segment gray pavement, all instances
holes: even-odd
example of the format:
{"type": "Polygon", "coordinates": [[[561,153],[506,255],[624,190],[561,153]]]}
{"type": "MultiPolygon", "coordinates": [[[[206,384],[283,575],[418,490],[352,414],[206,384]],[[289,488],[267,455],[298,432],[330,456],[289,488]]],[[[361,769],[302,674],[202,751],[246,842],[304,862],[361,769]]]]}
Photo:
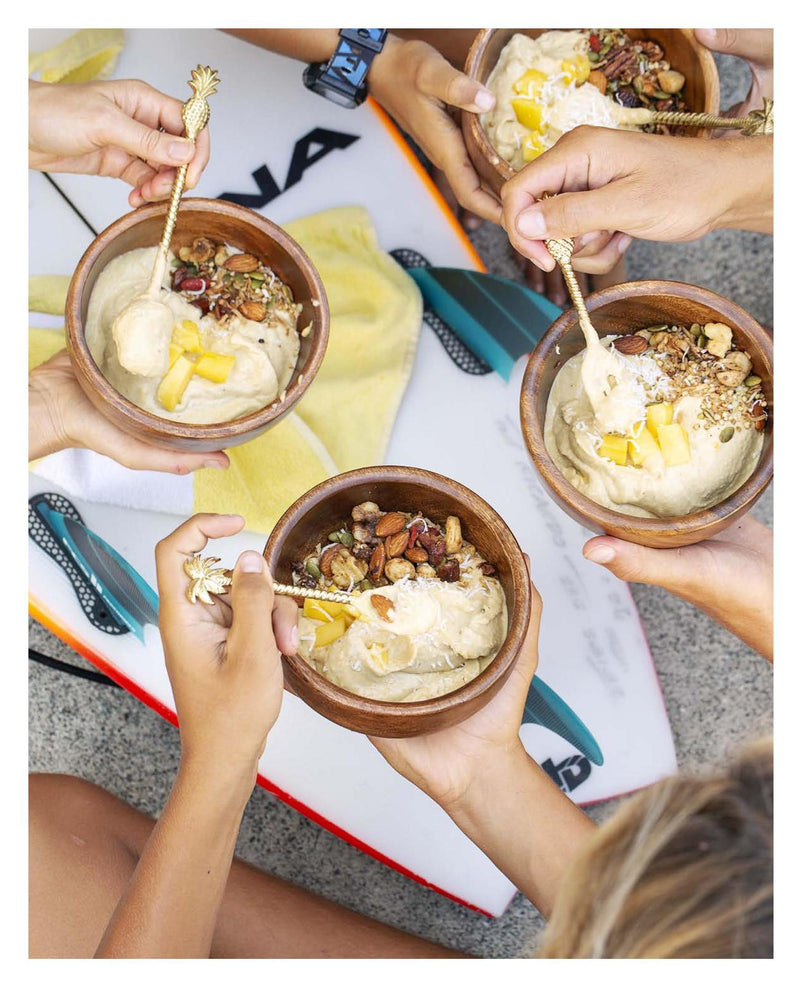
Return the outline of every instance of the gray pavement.
{"type": "MultiPolygon", "coordinates": [[[[259,788],[247,807],[237,847],[239,855],[260,867],[370,916],[461,950],[486,957],[518,957],[529,953],[543,924],[534,907],[519,894],[501,919],[484,918],[422,887],[349,846],[259,788]]],[[[772,674],[768,664],[697,610],[655,587],[632,586],[661,681],[681,769],[692,770],[723,761],[740,742],[772,730],[772,674]]],[[[178,732],[125,691],[77,679],[31,662],[29,682],[29,742],[31,771],[66,772],[84,777],[123,797],[145,813],[157,814],[164,803],[177,767],[179,752],[178,732]]],[[[673,245],[634,243],[628,255],[629,278],[665,277],[704,285],[735,300],[759,320],[772,326],[772,240],[766,236],[722,231],[694,244],[673,245]]],[[[500,230],[485,228],[475,233],[474,240],[489,269],[509,277],[517,274],[506,239],[500,230]]],[[[721,59],[724,106],[744,95],[748,72],[730,58],[721,59]]],[[[40,651],[80,665],[84,661],[32,620],[30,645],[40,651]]],[[[762,522],[772,522],[772,490],[757,505],[755,514],[762,522]]],[[[616,808],[614,801],[590,809],[591,816],[600,821],[616,808]]]]}

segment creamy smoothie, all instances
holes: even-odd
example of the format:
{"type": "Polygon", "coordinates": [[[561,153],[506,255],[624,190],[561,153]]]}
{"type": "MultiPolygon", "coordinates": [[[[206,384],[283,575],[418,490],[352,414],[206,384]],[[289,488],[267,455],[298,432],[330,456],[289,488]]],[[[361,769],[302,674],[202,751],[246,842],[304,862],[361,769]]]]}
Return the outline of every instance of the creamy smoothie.
{"type": "MultiPolygon", "coordinates": [[[[721,348],[706,333],[730,337],[729,327],[713,323],[688,329],[660,327],[656,332],[642,331],[640,353],[614,353],[618,364],[623,366],[627,384],[618,386],[622,394],[615,417],[599,420],[583,387],[582,372],[586,349],[569,359],[557,374],[548,399],[544,431],[547,450],[562,473],[580,492],[607,508],[642,517],[679,517],[714,505],[738,489],[753,472],[761,455],[766,408],[759,377],[753,375],[749,355],[723,341],[721,348]]],[[[640,347],[620,343],[638,337],[624,336],[614,340],[628,350],[640,347]]],[[[609,389],[609,400],[613,402],[616,385],[609,389]]],[[[603,345],[610,348],[612,337],[604,338],[603,345]]]]}
{"type": "Polygon", "coordinates": [[[166,276],[155,305],[148,305],[145,298],[158,248],[134,249],[112,260],[98,277],[89,302],[85,336],[92,356],[108,381],[119,393],[150,413],[173,420],[200,424],[228,421],[273,403],[288,386],[301,348],[297,322],[299,307],[276,289],[274,273],[270,281],[259,262],[248,274],[224,268],[224,263],[237,255],[224,248],[217,267],[210,258],[187,267],[173,254],[170,258],[171,276],[166,276]],[[117,319],[130,304],[142,306],[141,317],[117,319]],[[176,281],[175,271],[187,271],[185,279],[176,281]],[[234,285],[235,277],[247,283],[234,285]]]}
{"type": "Polygon", "coordinates": [[[486,83],[497,99],[494,108],[480,118],[491,145],[517,171],[548,149],[565,133],[582,124],[617,129],[640,129],[625,120],[625,110],[637,107],[669,110],[685,108],[679,94],[686,80],[663,59],[663,50],[654,42],[634,42],[622,31],[615,29],[597,30],[546,31],[535,39],[516,33],[505,46],[486,83]]]}
{"type": "Polygon", "coordinates": [[[294,568],[295,584],[330,589],[341,588],[350,592],[350,602],[342,604],[306,600],[299,621],[299,654],[316,670],[337,685],[356,694],[383,701],[408,702],[433,698],[457,689],[477,676],[494,658],[506,638],[508,619],[505,595],[492,567],[461,534],[459,518],[449,516],[443,529],[420,515],[381,511],[375,503],[366,502],[354,508],[352,519],[294,568]]]}

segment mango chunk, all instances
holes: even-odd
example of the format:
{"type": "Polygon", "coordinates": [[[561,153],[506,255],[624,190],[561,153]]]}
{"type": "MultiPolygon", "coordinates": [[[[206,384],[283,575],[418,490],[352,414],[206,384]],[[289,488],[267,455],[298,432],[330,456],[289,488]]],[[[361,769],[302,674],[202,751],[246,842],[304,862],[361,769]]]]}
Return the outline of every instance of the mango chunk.
{"type": "Polygon", "coordinates": [[[174,327],[172,335],[171,342],[186,351],[193,353],[201,353],[203,349],[202,342],[199,329],[196,323],[186,319],[174,327]]]}
{"type": "Polygon", "coordinates": [[[314,647],[323,647],[328,645],[343,636],[347,629],[347,622],[343,616],[341,616],[328,623],[324,623],[316,628],[314,647]]]}
{"type": "Polygon", "coordinates": [[[647,427],[642,423],[640,427],[636,430],[634,434],[628,437],[628,452],[631,462],[635,466],[640,466],[644,464],[647,459],[653,455],[658,455],[660,451],[659,447],[655,439],[647,427]]]}
{"type": "Polygon", "coordinates": [[[658,441],[664,460],[665,465],[669,467],[688,463],[691,457],[689,441],[687,434],[679,422],[658,425],[658,441]]]}
{"type": "Polygon", "coordinates": [[[646,420],[647,426],[654,438],[658,438],[658,427],[661,425],[669,425],[673,422],[674,409],[672,404],[668,402],[651,404],[646,407],[646,420]]]}
{"type": "Polygon", "coordinates": [[[514,92],[525,97],[531,98],[539,94],[544,84],[548,78],[547,74],[537,69],[530,69],[517,79],[513,85],[514,92]]]}
{"type": "Polygon", "coordinates": [[[524,138],[522,144],[522,153],[524,161],[529,162],[534,160],[544,152],[546,148],[543,141],[539,135],[531,133],[524,138]]]}
{"type": "Polygon", "coordinates": [[[209,352],[205,352],[196,363],[195,370],[198,375],[215,383],[222,383],[226,381],[235,363],[235,356],[209,352]]]}
{"type": "Polygon", "coordinates": [[[187,387],[195,371],[195,364],[183,353],[178,355],[161,381],[157,391],[157,398],[164,408],[172,412],[180,402],[187,387]]]}
{"type": "Polygon", "coordinates": [[[532,130],[539,130],[542,122],[542,108],[540,104],[532,99],[520,98],[510,100],[517,119],[522,125],[527,127],[532,130]]]}
{"type": "Polygon", "coordinates": [[[564,81],[567,85],[574,81],[579,85],[583,84],[588,78],[591,68],[589,60],[587,56],[583,54],[579,54],[573,59],[562,60],[561,67],[562,72],[566,73],[567,77],[564,81]]]}
{"type": "Polygon", "coordinates": [[[332,622],[339,617],[345,615],[346,611],[346,607],[344,604],[331,601],[305,598],[303,608],[303,615],[309,618],[325,622],[332,622]]]}
{"type": "Polygon", "coordinates": [[[625,466],[627,462],[628,440],[626,436],[618,435],[609,433],[603,435],[601,444],[598,449],[598,455],[610,459],[620,465],[625,466]]]}
{"type": "Polygon", "coordinates": [[[169,346],[169,366],[171,367],[177,358],[185,352],[182,346],[176,344],[171,342],[169,346]]]}

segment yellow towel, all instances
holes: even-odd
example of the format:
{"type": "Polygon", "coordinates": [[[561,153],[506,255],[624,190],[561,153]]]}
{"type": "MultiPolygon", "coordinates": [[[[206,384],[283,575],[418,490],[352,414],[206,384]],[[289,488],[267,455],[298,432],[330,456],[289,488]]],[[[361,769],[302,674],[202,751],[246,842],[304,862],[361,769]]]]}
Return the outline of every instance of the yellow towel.
{"type": "Polygon", "coordinates": [[[50,83],[76,83],[106,78],[112,73],[124,44],[124,32],[120,29],[82,29],[71,35],[58,45],[42,52],[29,53],[29,77],[37,76],[39,81],[50,83]]]}
{"type": "MultiPolygon", "coordinates": [[[[330,340],[319,374],[298,408],[259,438],[228,451],[232,462],[229,470],[199,470],[193,476],[194,510],[242,514],[249,529],[269,532],[284,510],[305,491],[336,472],[382,461],[399,404],[410,375],[421,322],[422,302],[416,285],[379,246],[368,212],[360,206],[329,210],[287,225],[286,229],[307,252],[317,268],[327,292],[331,314],[330,340]]],[[[32,310],[63,313],[67,278],[41,276],[30,279],[29,304],[32,310]]],[[[63,333],[44,329],[30,329],[29,365],[38,365],[63,346],[63,333]]]]}

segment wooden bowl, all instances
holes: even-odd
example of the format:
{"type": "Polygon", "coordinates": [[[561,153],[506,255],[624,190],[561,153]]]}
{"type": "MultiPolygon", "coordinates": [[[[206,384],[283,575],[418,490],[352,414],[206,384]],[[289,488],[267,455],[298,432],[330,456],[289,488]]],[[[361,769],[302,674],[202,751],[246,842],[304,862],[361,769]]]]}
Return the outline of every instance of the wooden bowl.
{"type": "Polygon", "coordinates": [[[211,424],[193,424],[169,420],[143,410],[117,392],[106,379],[95,362],[86,343],[84,329],[90,295],[98,276],[112,259],[132,249],[157,245],[161,238],[167,203],[146,204],[116,221],[97,236],[82,257],[71,280],[66,305],[66,342],[79,384],[95,407],[115,425],[137,438],[156,446],[193,451],[211,451],[240,444],[260,435],[291,410],[312,383],[325,354],[329,329],[329,313],[325,291],[315,268],[296,242],[278,226],[251,210],[227,201],[189,197],[182,201],[171,246],[175,252],[201,234],[254,255],[273,268],[280,278],[291,287],[296,301],[303,306],[297,323],[301,328],[312,322],[312,331],[301,342],[298,361],[283,399],[231,421],[211,424]]]}
{"type": "Polygon", "coordinates": [[[643,518],[607,509],[580,493],[562,474],[545,448],[543,429],[549,392],[559,368],[586,345],[573,308],[564,312],[549,328],[529,357],[522,387],[520,405],[522,431],[530,454],[550,496],[577,522],[592,530],[651,547],[676,547],[702,541],[725,529],[753,506],[771,481],[773,470],[773,435],[772,418],[773,386],[772,339],[769,333],[738,305],[704,288],[678,282],[651,280],[617,284],[586,297],[587,308],[599,335],[626,333],[657,324],[683,325],[719,321],[732,327],[734,340],[752,356],[753,372],[762,378],[762,388],[770,409],[761,456],[754,472],[739,489],[713,507],[683,516],[664,519],[643,518]]]}
{"type": "MultiPolygon", "coordinates": [[[[671,66],[686,77],[684,98],[691,111],[717,114],[719,110],[719,79],[712,53],[696,40],[691,29],[624,29],[635,40],[654,40],[661,45],[671,66]]],[[[482,126],[479,115],[464,110],[462,114],[462,131],[469,156],[485,186],[499,197],[503,186],[516,172],[497,152],[491,144],[482,126]]],[[[484,29],[478,32],[469,51],[464,67],[464,73],[485,85],[504,47],[514,34],[521,33],[534,38],[553,28],[539,29],[484,29]]],[[[707,136],[706,131],[698,131],[698,136],[707,136]]]]}
{"type": "Polygon", "coordinates": [[[374,466],[344,473],[317,485],[293,504],[278,521],[263,552],[266,561],[276,580],[291,583],[291,563],[305,558],[328,532],[350,519],[352,507],[365,501],[376,501],[383,510],[420,512],[443,525],[448,515],[459,516],[464,536],[494,565],[505,594],[508,610],[508,633],[494,660],[474,679],[458,689],[437,698],[414,702],[385,702],[362,697],[338,687],[310,667],[300,656],[284,658],[285,676],[290,689],[323,716],[351,730],[382,737],[405,737],[430,732],[461,722],[486,704],[501,688],[515,664],[532,614],[530,581],[522,551],[511,531],[493,508],[471,490],[446,477],[420,469],[399,466],[374,466]]]}

